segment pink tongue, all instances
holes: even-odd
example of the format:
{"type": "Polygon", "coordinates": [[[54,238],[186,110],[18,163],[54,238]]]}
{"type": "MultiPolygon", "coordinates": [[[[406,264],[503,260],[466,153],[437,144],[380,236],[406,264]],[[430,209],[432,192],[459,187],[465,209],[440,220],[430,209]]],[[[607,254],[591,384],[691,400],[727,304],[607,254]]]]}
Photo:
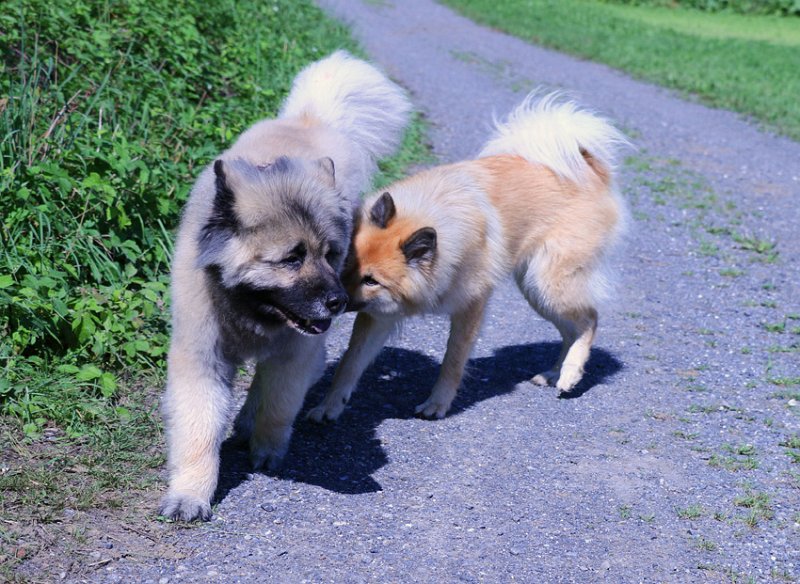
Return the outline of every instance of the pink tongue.
{"type": "Polygon", "coordinates": [[[326,331],[330,326],[332,321],[330,318],[325,320],[313,321],[310,328],[316,333],[321,333],[326,331]]]}

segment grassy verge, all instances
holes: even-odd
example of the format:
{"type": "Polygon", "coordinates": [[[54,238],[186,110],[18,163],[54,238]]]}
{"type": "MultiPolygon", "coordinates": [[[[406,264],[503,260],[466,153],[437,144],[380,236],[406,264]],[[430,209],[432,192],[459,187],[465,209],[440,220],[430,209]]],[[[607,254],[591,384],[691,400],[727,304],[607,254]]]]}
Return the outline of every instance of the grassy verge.
{"type": "Polygon", "coordinates": [[[558,2],[543,0],[515,0],[499,3],[488,0],[444,0],[450,5],[479,22],[498,28],[532,42],[608,64],[646,80],[693,94],[708,104],[751,115],[770,128],[800,140],[800,77],[796,73],[800,65],[800,19],[734,14],[714,14],[693,10],[661,7],[616,5],[583,0],[565,0],[558,2]]]}
{"type": "MultiPolygon", "coordinates": [[[[103,510],[131,513],[134,498],[148,498],[164,460],[158,408],[168,336],[168,274],[174,226],[197,171],[253,121],[275,114],[299,68],[342,46],[358,52],[346,29],[325,17],[310,1],[223,0],[219,2],[154,0],[129,2],[12,0],[0,5],[0,213],[0,493],[0,579],[14,579],[21,561],[44,557],[43,550],[68,540],[79,545],[87,526],[76,518],[103,510]]],[[[407,165],[425,159],[424,123],[416,119],[398,156],[381,164],[380,182],[397,177],[407,165]]],[[[67,574],[82,569],[56,562],[67,574]]],[[[154,514],[149,505],[137,518],[154,514]]]]}

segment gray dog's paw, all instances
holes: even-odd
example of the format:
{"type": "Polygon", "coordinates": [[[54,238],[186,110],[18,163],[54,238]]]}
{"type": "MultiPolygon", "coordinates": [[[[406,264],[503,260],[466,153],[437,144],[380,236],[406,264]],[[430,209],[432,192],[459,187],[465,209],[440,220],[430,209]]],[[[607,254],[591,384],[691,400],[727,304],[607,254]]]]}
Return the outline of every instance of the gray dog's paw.
{"type": "Polygon", "coordinates": [[[178,493],[172,493],[165,496],[162,500],[159,510],[160,515],[171,520],[189,522],[197,520],[205,521],[209,521],[212,516],[211,506],[208,502],[198,497],[186,494],[178,493]]]}
{"type": "Polygon", "coordinates": [[[278,453],[260,450],[256,451],[251,450],[250,457],[253,470],[256,471],[263,470],[269,473],[274,473],[279,469],[283,462],[285,453],[278,453]]]}
{"type": "Polygon", "coordinates": [[[265,446],[256,446],[251,440],[250,449],[250,459],[254,471],[264,470],[270,473],[276,472],[281,465],[288,449],[288,444],[276,448],[272,448],[265,446]]]}

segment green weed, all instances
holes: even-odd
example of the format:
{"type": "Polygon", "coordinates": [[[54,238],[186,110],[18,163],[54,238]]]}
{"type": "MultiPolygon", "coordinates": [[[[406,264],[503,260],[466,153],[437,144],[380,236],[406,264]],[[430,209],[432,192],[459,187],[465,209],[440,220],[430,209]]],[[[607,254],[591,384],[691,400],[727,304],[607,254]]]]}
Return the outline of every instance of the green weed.
{"type": "Polygon", "coordinates": [[[766,263],[774,263],[777,259],[779,254],[776,250],[777,243],[773,241],[762,240],[756,237],[739,234],[733,234],[734,241],[738,243],[740,248],[754,253],[758,255],[760,259],[766,263]]]}
{"type": "Polygon", "coordinates": [[[786,328],[786,322],[781,322],[779,323],[765,323],[762,325],[765,331],[775,333],[781,333],[785,332],[786,328]]]}
{"type": "Polygon", "coordinates": [[[718,550],[718,545],[712,541],[705,538],[701,536],[695,539],[694,544],[697,549],[704,551],[708,551],[712,552],[718,550]]]}
{"type": "Polygon", "coordinates": [[[733,472],[745,470],[753,470],[758,468],[758,461],[752,457],[746,457],[742,458],[734,456],[724,456],[713,454],[708,461],[709,465],[714,468],[721,468],[733,472]]]}
{"type": "Polygon", "coordinates": [[[789,448],[800,449],[800,434],[796,434],[789,437],[784,441],[778,444],[781,446],[784,446],[789,448]]]}
{"type": "Polygon", "coordinates": [[[681,508],[676,510],[678,517],[682,519],[696,519],[701,517],[705,513],[705,509],[699,504],[695,504],[685,508],[681,508]]]}
{"type": "Polygon", "coordinates": [[[734,499],[734,505],[748,509],[749,513],[744,517],[743,521],[750,527],[755,527],[761,519],[769,520],[773,518],[774,514],[772,510],[770,496],[766,493],[754,492],[748,489],[745,495],[734,499]]]}

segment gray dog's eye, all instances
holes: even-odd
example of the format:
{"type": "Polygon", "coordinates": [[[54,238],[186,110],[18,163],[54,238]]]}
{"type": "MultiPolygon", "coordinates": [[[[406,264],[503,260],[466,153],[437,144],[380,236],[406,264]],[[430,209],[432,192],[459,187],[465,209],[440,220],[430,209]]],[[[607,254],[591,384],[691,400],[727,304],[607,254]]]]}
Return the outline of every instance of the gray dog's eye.
{"type": "Polygon", "coordinates": [[[340,258],[341,252],[336,248],[331,248],[328,252],[325,257],[327,262],[332,265],[340,258]]]}
{"type": "Polygon", "coordinates": [[[296,268],[302,265],[306,256],[306,250],[305,245],[301,243],[296,246],[283,258],[281,259],[280,263],[284,266],[296,268]]]}

